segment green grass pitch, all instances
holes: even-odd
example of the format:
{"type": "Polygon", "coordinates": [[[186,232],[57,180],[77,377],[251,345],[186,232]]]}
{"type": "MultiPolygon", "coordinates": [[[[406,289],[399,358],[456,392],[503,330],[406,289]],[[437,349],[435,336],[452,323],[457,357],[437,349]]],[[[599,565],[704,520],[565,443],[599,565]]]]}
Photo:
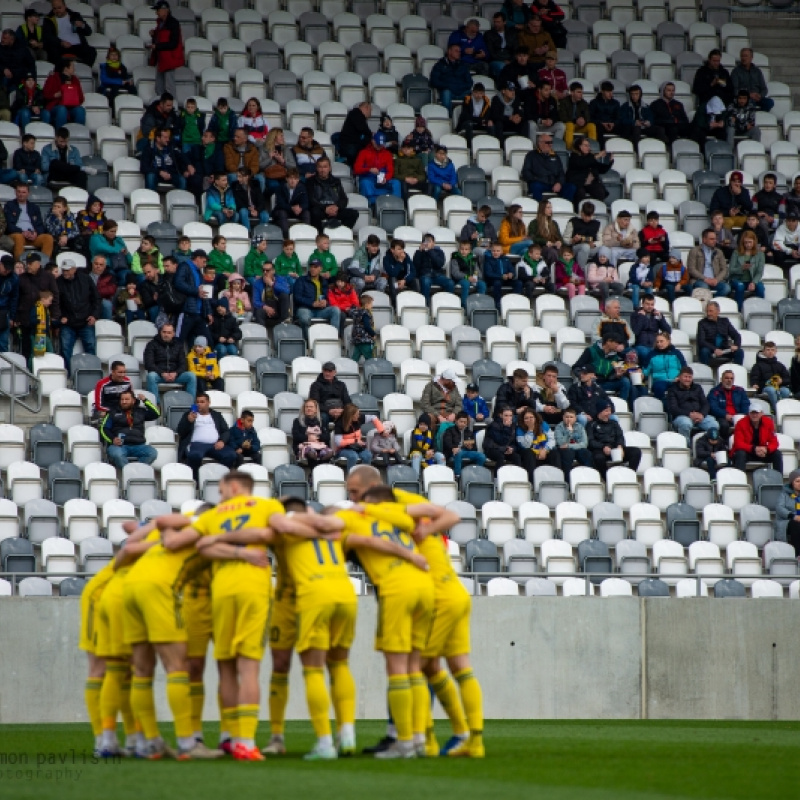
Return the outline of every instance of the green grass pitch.
{"type": "MultiPolygon", "coordinates": [[[[378,798],[382,800],[506,800],[513,797],[528,800],[660,800],[668,798],[738,798],[749,800],[799,797],[800,791],[800,722],[765,722],[489,721],[486,726],[487,758],[483,761],[452,759],[380,762],[364,756],[332,762],[306,763],[300,757],[313,743],[308,723],[288,723],[287,738],[290,754],[264,763],[135,761],[92,763],[88,725],[0,725],[0,797],[69,800],[178,798],[212,798],[216,800],[255,798],[378,798]]],[[[358,723],[359,744],[371,743],[383,733],[384,722],[358,723]]],[[[207,741],[216,742],[216,725],[206,725],[207,741]]],[[[436,723],[440,742],[447,736],[446,724],[436,723]]],[[[267,742],[266,724],[259,729],[259,743],[267,742]]]]}

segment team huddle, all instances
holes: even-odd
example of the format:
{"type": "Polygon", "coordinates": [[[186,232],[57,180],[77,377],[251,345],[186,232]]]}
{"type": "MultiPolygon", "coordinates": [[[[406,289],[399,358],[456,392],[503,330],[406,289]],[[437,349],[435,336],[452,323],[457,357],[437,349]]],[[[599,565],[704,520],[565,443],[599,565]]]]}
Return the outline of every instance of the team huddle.
{"type": "Polygon", "coordinates": [[[379,607],[374,649],[385,654],[390,722],[386,739],[366,751],[384,759],[442,756],[484,757],[482,691],[469,663],[471,599],[451,565],[442,535],[460,520],[457,514],[429,503],[426,498],[384,486],[376,469],[361,465],[348,473],[348,501],[317,513],[298,498],[269,499],[253,496],[253,479],[247,473],[230,472],[220,480],[220,504],[199,506],[191,516],[167,514],[140,526],[130,522],[128,539],[113,561],[92,578],[82,594],[80,647],[90,655],[85,697],[98,755],[182,760],[223,758],[257,761],[286,752],[284,728],[292,653],[296,651],[301,661],[309,715],[317,740],[307,760],[325,760],[355,754],[356,685],[349,665],[358,605],[346,561],[360,563],[375,587],[379,607]],[[204,669],[208,647],[212,640],[219,673],[220,741],[216,750],[203,743],[204,669]],[[269,689],[270,742],[261,750],[255,744],[260,698],[259,667],[268,644],[273,657],[269,689]],[[177,748],[165,744],[157,724],[153,684],[157,656],[165,670],[167,700],[172,714],[177,748]],[[440,749],[432,728],[431,691],[438,698],[452,725],[452,738],[440,749]],[[121,715],[125,733],[124,748],[117,740],[117,718],[121,715]],[[329,713],[332,704],[336,723],[335,741],[329,713]]]}

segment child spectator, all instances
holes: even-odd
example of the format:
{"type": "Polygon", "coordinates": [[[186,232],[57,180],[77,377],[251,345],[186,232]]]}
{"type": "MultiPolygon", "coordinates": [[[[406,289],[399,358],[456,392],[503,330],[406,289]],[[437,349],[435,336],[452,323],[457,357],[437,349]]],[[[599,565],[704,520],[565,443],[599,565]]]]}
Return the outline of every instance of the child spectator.
{"type": "Polygon", "coordinates": [[[235,317],[240,323],[249,319],[252,309],[249,295],[245,290],[245,281],[243,277],[235,273],[228,277],[228,288],[224,291],[220,293],[220,298],[227,298],[231,315],[235,317]]]}
{"type": "Polygon", "coordinates": [[[418,114],[415,119],[415,126],[411,133],[404,140],[412,145],[416,154],[421,157],[424,165],[427,166],[428,160],[434,149],[434,143],[432,133],[428,130],[425,118],[418,114]]]}
{"type": "Polygon", "coordinates": [[[399,134],[393,123],[392,118],[385,112],[380,115],[379,130],[384,134],[385,140],[385,148],[393,155],[397,155],[399,148],[399,134]]]}
{"type": "Polygon", "coordinates": [[[255,418],[251,410],[244,409],[240,418],[230,430],[229,446],[236,451],[238,457],[237,462],[237,468],[247,459],[259,465],[262,463],[261,446],[259,438],[254,426],[255,418]]]}
{"type": "Polygon", "coordinates": [[[575,461],[582,466],[591,467],[592,463],[591,453],[588,449],[588,439],[585,428],[577,419],[577,412],[574,408],[570,407],[563,412],[563,420],[555,427],[554,434],[556,446],[559,450],[561,465],[566,478],[568,476],[575,461]]]}
{"type": "Polygon", "coordinates": [[[387,280],[383,275],[380,252],[380,239],[374,234],[369,234],[363,244],[356,249],[348,270],[352,284],[359,295],[365,290],[376,290],[382,292],[386,290],[387,280]]]}
{"type": "Polygon", "coordinates": [[[503,254],[503,247],[500,242],[494,241],[491,246],[490,254],[485,255],[483,266],[484,278],[487,288],[487,292],[492,292],[497,310],[501,310],[501,299],[503,286],[510,286],[514,294],[521,294],[523,289],[522,282],[516,278],[516,271],[508,257],[503,254]]]}
{"type": "Polygon", "coordinates": [[[767,260],[772,256],[772,251],[770,246],[768,230],[760,221],[755,209],[747,214],[746,221],[739,234],[737,242],[737,246],[745,232],[750,231],[756,235],[757,243],[759,251],[764,254],[767,260]]]}
{"type": "MultiPolygon", "coordinates": [[[[52,292],[45,290],[39,292],[39,297],[31,311],[30,327],[32,331],[32,357],[39,357],[53,352],[52,341],[52,332],[50,310],[54,297],[52,292]]],[[[28,368],[32,368],[31,363],[28,368]]]]}
{"type": "Polygon", "coordinates": [[[445,465],[445,456],[441,453],[436,453],[434,449],[434,438],[430,429],[432,420],[428,414],[424,413],[419,416],[417,426],[412,430],[410,441],[410,455],[412,466],[419,477],[423,463],[425,467],[434,464],[445,465]]]}
{"type": "Polygon", "coordinates": [[[497,239],[497,231],[490,219],[492,212],[491,206],[481,205],[475,215],[469,218],[461,230],[460,240],[468,240],[478,256],[482,256],[490,246],[492,241],[497,239]]]}
{"type": "Polygon", "coordinates": [[[756,123],[756,114],[759,109],[758,105],[751,100],[748,88],[741,88],[736,97],[728,106],[726,110],[727,124],[727,142],[733,149],[736,138],[745,138],[755,141],[761,141],[761,132],[756,123]]]}
{"type": "Polygon", "coordinates": [[[237,116],[234,111],[230,109],[227,98],[220,97],[217,102],[210,120],[208,123],[208,130],[214,132],[218,143],[223,145],[232,140],[233,133],[237,126],[237,116]]]}
{"type": "Polygon", "coordinates": [[[119,50],[112,45],[107,52],[106,61],[99,65],[100,82],[98,92],[106,97],[111,105],[118,94],[123,93],[136,95],[137,91],[132,76],[127,69],[121,62],[121,55],[119,50]]]}
{"type": "Polygon", "coordinates": [[[542,257],[542,248],[540,244],[532,243],[523,258],[518,265],[518,277],[523,283],[523,290],[526,296],[532,299],[537,291],[551,293],[555,292],[551,269],[542,257]]]}
{"type": "Polygon", "coordinates": [[[445,255],[443,250],[436,245],[435,238],[432,233],[426,233],[423,237],[420,245],[412,260],[414,272],[419,283],[421,292],[425,298],[427,304],[430,300],[432,287],[436,286],[449,293],[454,290],[454,283],[447,275],[445,268],[445,255]]]}
{"type": "Polygon", "coordinates": [[[163,262],[162,255],[156,244],[155,238],[148,234],[146,234],[142,237],[140,246],[133,254],[131,265],[131,271],[139,278],[143,273],[143,266],[146,259],[149,259],[158,269],[160,273],[163,273],[163,262]]]}
{"type": "Polygon", "coordinates": [[[683,294],[688,295],[690,291],[688,270],[681,260],[674,256],[670,256],[666,262],[657,265],[655,272],[654,288],[664,296],[672,303],[676,297],[683,294]]]}
{"type": "Polygon", "coordinates": [[[141,296],[137,290],[137,282],[132,278],[124,285],[119,287],[116,294],[114,302],[115,308],[115,314],[119,319],[124,319],[127,324],[135,320],[144,320],[146,317],[141,296]]]}
{"type": "Polygon", "coordinates": [[[778,227],[782,194],[776,190],[777,178],[774,172],[764,173],[761,179],[762,183],[762,189],[755,193],[752,198],[754,208],[765,231],[773,230],[778,227]]]}
{"type": "Polygon", "coordinates": [[[104,211],[104,202],[92,194],[88,198],[86,208],[78,212],[76,219],[79,231],[82,236],[89,236],[102,230],[104,224],[107,220],[104,211]]]}
{"type": "Polygon", "coordinates": [[[395,435],[395,431],[394,424],[390,422],[383,422],[383,431],[376,431],[370,439],[369,445],[370,451],[373,455],[372,462],[372,466],[383,467],[387,467],[393,464],[404,464],[405,460],[402,455],[402,448],[395,435]]]}
{"type": "Polygon", "coordinates": [[[283,277],[287,279],[290,289],[292,289],[296,280],[302,273],[302,267],[299,258],[295,252],[295,242],[289,238],[283,241],[282,253],[278,255],[274,262],[276,276],[283,277]]]}
{"type": "Polygon", "coordinates": [[[442,447],[447,463],[453,469],[456,480],[460,479],[463,465],[472,463],[482,467],[487,459],[485,454],[477,451],[475,433],[469,428],[469,415],[464,411],[459,411],[455,417],[455,424],[447,428],[442,435],[442,447]]]}
{"type": "Polygon", "coordinates": [[[338,264],[334,254],[330,252],[330,239],[327,234],[321,233],[316,238],[316,248],[310,256],[309,261],[316,259],[319,260],[322,266],[322,271],[320,277],[325,280],[333,280],[338,273],[338,264]]]}
{"type": "Polygon", "coordinates": [[[212,249],[208,256],[208,264],[214,267],[217,276],[230,275],[236,272],[235,265],[231,257],[227,252],[227,240],[223,235],[217,234],[212,238],[212,249]]]}
{"type": "Polygon", "coordinates": [[[268,263],[270,260],[266,253],[267,247],[267,240],[264,236],[258,235],[252,239],[250,250],[245,258],[244,265],[244,278],[250,286],[253,286],[254,282],[262,276],[264,264],[268,263]]]}
{"type": "Polygon", "coordinates": [[[172,252],[172,256],[177,260],[179,264],[191,260],[193,250],[190,238],[185,235],[181,235],[177,241],[177,248],[172,252]]]}
{"type": "Polygon", "coordinates": [[[640,248],[637,252],[637,262],[630,268],[629,275],[629,279],[626,288],[631,291],[631,297],[634,308],[638,310],[640,294],[643,290],[645,294],[653,293],[654,285],[654,271],[651,265],[651,256],[649,252],[646,248],[640,248]]]}
{"type": "Polygon", "coordinates": [[[473,421],[479,423],[486,423],[490,415],[488,405],[484,399],[480,396],[478,384],[471,383],[466,386],[465,395],[462,399],[462,404],[463,412],[473,421]]]}
{"type": "Polygon", "coordinates": [[[756,355],[756,361],[750,372],[750,383],[753,388],[767,397],[775,414],[778,401],[792,396],[791,387],[791,380],[789,372],[783,363],[777,357],[777,345],[771,341],[767,341],[762,351],[756,355]]]}
{"type": "Polygon", "coordinates": [[[193,347],[188,357],[189,371],[196,376],[197,392],[205,392],[210,389],[224,392],[224,381],[221,377],[216,352],[209,347],[206,337],[200,335],[194,339],[193,347]]]}
{"type": "Polygon", "coordinates": [[[270,329],[283,322],[289,317],[290,289],[286,278],[276,276],[272,263],[266,262],[262,278],[256,281],[253,286],[253,312],[255,321],[270,329]]]}
{"type": "Polygon", "coordinates": [[[724,441],[720,438],[719,431],[716,427],[712,427],[705,432],[695,443],[695,456],[692,466],[707,470],[709,473],[711,480],[715,480],[718,469],[726,465],[719,465],[714,454],[721,452],[727,452],[727,446],[724,441]]]}
{"type": "Polygon", "coordinates": [[[730,259],[734,249],[734,243],[732,233],[730,228],[724,226],[724,215],[722,211],[718,210],[711,213],[711,227],[717,235],[717,248],[721,250],[726,259],[730,259]]]}
{"type": "Polygon", "coordinates": [[[610,293],[616,295],[621,295],[624,287],[619,279],[619,274],[615,266],[611,264],[608,254],[601,249],[596,256],[588,265],[587,279],[590,291],[600,293],[600,310],[604,311],[606,301],[610,293]]]}
{"type": "Polygon", "coordinates": [[[386,291],[395,307],[397,294],[405,290],[417,290],[418,286],[412,260],[405,251],[405,241],[398,239],[393,239],[383,260],[383,272],[387,277],[387,284],[386,291]]]}
{"type": "Polygon", "coordinates": [[[486,283],[482,280],[483,272],[478,253],[478,248],[473,249],[470,239],[462,238],[458,246],[458,251],[453,254],[450,263],[450,274],[453,281],[460,290],[462,306],[466,309],[467,299],[472,289],[478,294],[486,294],[486,283]]]}
{"type": "Polygon", "coordinates": [[[219,295],[221,291],[221,286],[224,286],[224,278],[219,279],[213,266],[208,264],[203,268],[202,279],[200,286],[200,292],[202,297],[212,302],[212,305],[219,295]]]}
{"type": "Polygon", "coordinates": [[[394,177],[400,183],[403,197],[406,201],[411,193],[427,193],[426,169],[422,157],[416,154],[412,143],[406,139],[400,147],[399,153],[394,157],[394,177]]]}
{"type": "Polygon", "coordinates": [[[319,463],[325,463],[331,460],[334,454],[333,450],[325,440],[324,442],[325,433],[320,425],[311,424],[305,427],[305,441],[298,444],[297,451],[297,456],[298,462],[305,462],[313,466],[319,463]]]}
{"type": "Polygon", "coordinates": [[[360,309],[353,314],[353,326],[351,330],[351,343],[353,348],[351,358],[358,363],[363,355],[366,361],[373,357],[376,334],[372,312],[373,299],[370,295],[362,294],[360,301],[360,309]]]}
{"type": "Polygon", "coordinates": [[[651,211],[647,213],[645,226],[639,233],[640,247],[645,249],[650,253],[653,263],[666,260],[669,254],[669,239],[667,231],[661,226],[659,215],[656,211],[651,211]]]}
{"type": "Polygon", "coordinates": [[[198,110],[197,101],[193,98],[188,98],[186,102],[184,108],[180,113],[180,121],[179,125],[181,146],[183,154],[200,154],[202,146],[202,135],[205,129],[205,115],[198,110]]]}
{"type": "Polygon", "coordinates": [[[19,126],[21,132],[24,133],[26,125],[33,121],[38,121],[49,123],[51,118],[49,111],[44,108],[46,103],[42,90],[37,83],[35,74],[28,72],[20,86],[16,89],[14,102],[11,108],[11,113],[15,123],[19,126]]]}
{"type": "Polygon", "coordinates": [[[360,309],[359,299],[355,291],[348,282],[344,274],[337,275],[333,284],[329,286],[327,298],[328,306],[335,306],[341,310],[343,317],[353,318],[356,311],[360,309]]]}
{"type": "Polygon", "coordinates": [[[210,327],[210,332],[216,348],[217,357],[221,360],[225,355],[238,355],[238,348],[237,343],[241,340],[242,334],[238,322],[229,312],[229,306],[227,298],[219,297],[216,302],[215,314],[210,327]]]}
{"type": "Polygon", "coordinates": [[[427,169],[427,177],[431,194],[437,201],[445,195],[462,195],[458,185],[457,173],[454,165],[447,155],[447,148],[443,145],[437,145],[434,154],[433,160],[428,162],[427,169]]]}
{"type": "Polygon", "coordinates": [[[27,185],[40,186],[44,185],[44,176],[42,172],[42,158],[35,146],[37,141],[32,134],[25,134],[21,140],[21,147],[15,151],[12,160],[12,166],[16,174],[16,180],[27,185]]]}
{"type": "Polygon", "coordinates": [[[561,255],[555,266],[555,288],[557,292],[566,291],[569,300],[576,295],[584,295],[586,290],[585,277],[582,268],[575,258],[571,246],[564,244],[561,250],[561,255]]]}
{"type": "Polygon", "coordinates": [[[55,198],[50,212],[45,220],[45,231],[52,236],[54,241],[54,255],[66,250],[76,250],[81,244],[77,225],[74,215],[69,211],[68,204],[65,198],[59,196],[55,198]]]}

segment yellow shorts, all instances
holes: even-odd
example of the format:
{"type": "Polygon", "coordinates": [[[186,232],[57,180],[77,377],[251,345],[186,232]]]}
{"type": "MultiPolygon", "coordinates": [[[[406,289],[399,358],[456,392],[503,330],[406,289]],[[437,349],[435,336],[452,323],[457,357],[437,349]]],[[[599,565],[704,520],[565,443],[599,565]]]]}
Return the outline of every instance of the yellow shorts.
{"type": "Polygon", "coordinates": [[[434,617],[430,635],[428,640],[422,651],[422,655],[427,658],[444,657],[449,658],[455,656],[468,654],[470,650],[470,628],[471,596],[465,591],[435,601],[434,617]]]}
{"type": "Polygon", "coordinates": [[[102,595],[95,613],[95,655],[104,658],[129,658],[133,650],[125,638],[124,605],[121,582],[114,586],[111,590],[107,589],[102,595]]]}
{"type": "Polygon", "coordinates": [[[399,594],[379,595],[379,614],[375,645],[376,650],[386,652],[409,653],[413,650],[422,650],[429,637],[434,609],[434,590],[431,582],[424,582],[399,594]]]}
{"type": "Polygon", "coordinates": [[[171,586],[157,583],[144,582],[126,583],[124,590],[124,613],[125,641],[130,644],[145,642],[157,644],[187,641],[187,632],[183,617],[180,599],[173,591],[171,586]]]}
{"type": "Polygon", "coordinates": [[[81,597],[80,603],[80,607],[81,618],[78,648],[91,654],[95,654],[96,650],[95,634],[97,609],[99,604],[99,598],[95,599],[92,593],[84,591],[81,597]]]}
{"type": "Polygon", "coordinates": [[[216,660],[229,660],[241,656],[260,661],[263,657],[269,633],[269,618],[270,598],[268,593],[256,592],[243,592],[239,594],[220,597],[213,596],[212,603],[213,635],[215,647],[214,653],[216,660]]]}
{"type": "Polygon", "coordinates": [[[191,658],[201,658],[206,656],[209,644],[212,638],[213,629],[212,620],[212,606],[209,592],[199,595],[186,592],[183,596],[182,606],[187,636],[187,655],[191,658]]]}
{"type": "Polygon", "coordinates": [[[335,647],[350,648],[354,639],[357,610],[357,602],[332,602],[298,610],[298,633],[295,648],[299,654],[311,649],[328,650],[335,647]]]}
{"type": "Polygon", "coordinates": [[[295,647],[298,638],[296,602],[294,596],[273,600],[271,609],[270,622],[270,648],[277,650],[289,650],[295,647]]]}

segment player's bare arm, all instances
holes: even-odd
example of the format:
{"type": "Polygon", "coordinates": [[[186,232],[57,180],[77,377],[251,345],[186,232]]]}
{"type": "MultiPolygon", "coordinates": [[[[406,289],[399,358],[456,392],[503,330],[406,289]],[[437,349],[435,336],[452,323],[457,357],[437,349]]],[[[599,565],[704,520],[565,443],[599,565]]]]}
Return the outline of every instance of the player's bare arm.
{"type": "Polygon", "coordinates": [[[164,529],[160,528],[163,547],[169,551],[178,551],[194,545],[200,537],[198,533],[192,528],[183,527],[182,529],[164,529]]]}
{"type": "Polygon", "coordinates": [[[192,518],[182,514],[175,513],[158,516],[154,519],[155,527],[162,531],[169,529],[178,530],[182,529],[192,524],[192,518]]]}
{"type": "Polygon", "coordinates": [[[318,515],[302,514],[281,515],[275,514],[270,519],[270,525],[279,533],[305,539],[317,539],[321,538],[332,539],[340,539],[340,530],[331,530],[329,523],[329,518],[318,515]]]}
{"type": "Polygon", "coordinates": [[[458,523],[460,519],[459,515],[452,511],[442,507],[430,504],[419,504],[406,507],[406,511],[412,518],[420,520],[415,530],[414,535],[415,540],[424,540],[427,536],[447,531],[458,523]]]}
{"type": "Polygon", "coordinates": [[[268,528],[243,528],[243,529],[210,536],[201,536],[197,541],[197,548],[201,551],[219,542],[238,545],[255,544],[267,544],[274,540],[274,533],[268,528]]]}
{"type": "Polygon", "coordinates": [[[383,538],[369,537],[354,534],[347,537],[345,545],[347,549],[370,549],[400,558],[409,562],[422,571],[428,571],[429,567],[427,560],[420,554],[401,545],[383,538]]]}
{"type": "Polygon", "coordinates": [[[158,542],[140,540],[131,542],[129,538],[115,557],[115,568],[118,569],[132,564],[136,561],[146,552],[158,542]]]}
{"type": "Polygon", "coordinates": [[[257,567],[266,568],[269,563],[267,552],[261,549],[248,549],[242,545],[231,544],[218,541],[200,551],[204,558],[212,560],[242,561],[257,567]]]}

